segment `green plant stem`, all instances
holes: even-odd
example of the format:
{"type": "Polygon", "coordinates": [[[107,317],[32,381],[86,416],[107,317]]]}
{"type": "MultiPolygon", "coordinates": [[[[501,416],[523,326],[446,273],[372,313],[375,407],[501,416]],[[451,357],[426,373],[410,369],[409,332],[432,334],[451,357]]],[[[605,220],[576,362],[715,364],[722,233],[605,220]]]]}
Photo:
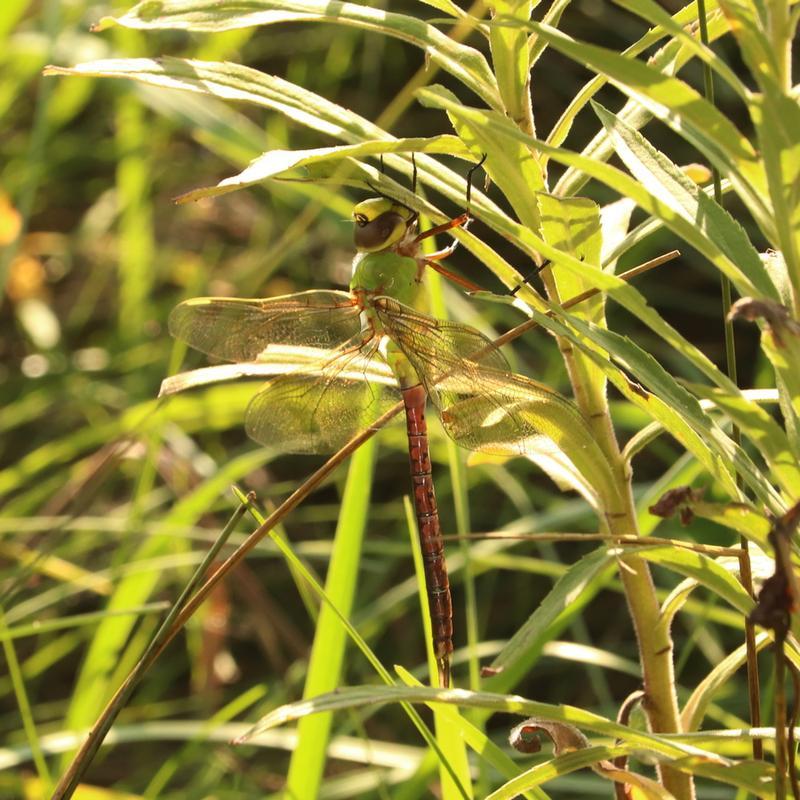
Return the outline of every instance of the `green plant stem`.
{"type": "MultiPolygon", "coordinates": [[[[745,639],[747,654],[747,674],[750,721],[753,727],[761,727],[760,696],[760,688],[755,627],[749,619],[745,619],[745,639]]],[[[726,358],[726,367],[727,375],[734,384],[738,385],[738,376],[733,322],[729,318],[728,313],[732,304],[732,294],[730,280],[721,272],[720,284],[726,358]]],[[[740,539],[741,554],[739,558],[740,568],[740,580],[747,593],[754,596],[748,541],[743,535],[740,539]]],[[[704,46],[709,47],[710,43],[708,32],[705,0],[697,0],[698,17],[700,38],[704,46]]],[[[705,96],[709,103],[715,104],[715,93],[713,75],[710,65],[704,62],[703,67],[705,96]]],[[[713,165],[711,169],[715,202],[721,206],[723,201],[720,173],[713,165]]],[[[763,742],[758,738],[753,738],[752,743],[753,757],[758,760],[763,759],[763,742]]],[[[741,435],[738,426],[732,425],[731,438],[738,447],[741,443],[741,435]]],[[[737,474],[737,484],[741,489],[742,483],[741,478],[737,474]]]]}
{"type": "MultiPolygon", "coordinates": [[[[652,730],[657,733],[680,733],[681,727],[674,678],[672,641],[668,627],[660,625],[660,609],[649,566],[645,560],[637,556],[625,556],[620,559],[620,574],[637,641],[646,697],[644,705],[652,730]]],[[[612,535],[638,536],[635,507],[631,490],[631,476],[621,455],[611,419],[606,395],[583,384],[585,373],[577,363],[576,354],[569,342],[559,342],[577,404],[586,415],[598,441],[613,467],[616,478],[617,496],[601,498],[601,509],[605,516],[604,525],[612,535]]],[[[692,775],[661,766],[660,771],[663,786],[679,800],[690,800],[695,797],[692,775]]]]}
{"type": "MultiPolygon", "coordinates": [[[[620,573],[628,606],[636,635],[646,697],[644,705],[652,730],[658,733],[681,733],[672,659],[673,648],[669,628],[660,624],[660,609],[649,566],[645,560],[636,556],[620,557],[620,573]]],[[[639,536],[631,487],[631,475],[620,452],[605,392],[585,384],[586,371],[582,368],[570,342],[559,339],[559,347],[564,359],[576,402],[588,419],[596,437],[614,471],[617,489],[615,497],[601,497],[602,525],[612,535],[639,536]]],[[[662,766],[660,773],[664,787],[679,800],[691,800],[694,796],[693,779],[687,774],[662,766]]],[[[549,270],[544,270],[543,279],[550,299],[560,303],[558,292],[549,270]]]]}
{"type": "MultiPolygon", "coordinates": [[[[645,693],[644,707],[653,731],[659,733],[681,733],[680,717],[675,686],[673,662],[673,648],[669,627],[661,625],[660,607],[649,566],[645,560],[637,556],[620,557],[620,573],[628,606],[636,635],[645,693]]],[[[607,395],[603,386],[590,384],[571,343],[558,337],[558,346],[564,360],[576,402],[586,416],[614,471],[617,489],[616,497],[601,497],[602,525],[613,535],[635,536],[639,534],[631,483],[632,476],[621,454],[611,418],[607,395]]],[[[692,800],[695,795],[692,775],[661,766],[659,770],[663,786],[679,800],[692,800]]],[[[542,279],[551,301],[561,301],[552,271],[547,269],[542,272],[542,279]]],[[[532,118],[527,124],[533,130],[535,126],[532,118]]]]}
{"type": "MultiPolygon", "coordinates": [[[[645,697],[643,705],[653,733],[681,733],[680,713],[677,700],[673,662],[673,647],[669,626],[662,624],[661,611],[648,563],[638,555],[620,557],[620,575],[636,635],[642,672],[645,697]]],[[[624,487],[623,506],[606,515],[606,527],[613,536],[637,536],[636,510],[631,487],[631,475],[619,453],[616,439],[612,429],[605,441],[606,446],[617,451],[613,463],[618,486],[624,487]]],[[[679,800],[690,800],[695,796],[692,776],[662,765],[659,770],[663,786],[679,800]]]]}

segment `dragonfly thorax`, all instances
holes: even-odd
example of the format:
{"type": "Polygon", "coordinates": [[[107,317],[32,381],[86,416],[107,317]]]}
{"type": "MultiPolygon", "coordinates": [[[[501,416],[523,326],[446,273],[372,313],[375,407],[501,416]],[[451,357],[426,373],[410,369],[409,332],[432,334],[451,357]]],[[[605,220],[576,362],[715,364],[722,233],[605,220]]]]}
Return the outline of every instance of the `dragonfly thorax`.
{"type": "Polygon", "coordinates": [[[402,247],[416,236],[417,216],[416,212],[388,198],[373,198],[361,202],[354,207],[353,218],[355,223],[354,242],[358,251],[364,253],[376,253],[384,250],[402,247]]]}
{"type": "Polygon", "coordinates": [[[351,291],[369,297],[385,295],[407,305],[414,305],[421,286],[419,265],[415,259],[390,250],[372,253],[359,253],[354,260],[354,270],[350,285],[351,291]]]}

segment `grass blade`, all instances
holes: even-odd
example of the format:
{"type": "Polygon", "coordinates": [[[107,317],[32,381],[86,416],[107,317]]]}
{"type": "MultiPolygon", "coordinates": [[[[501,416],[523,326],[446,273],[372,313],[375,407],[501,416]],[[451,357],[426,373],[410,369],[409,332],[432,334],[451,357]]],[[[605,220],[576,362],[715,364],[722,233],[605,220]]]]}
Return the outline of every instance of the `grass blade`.
{"type": "MultiPolygon", "coordinates": [[[[366,529],[377,446],[373,438],[358,450],[350,463],[325,585],[326,593],[342,614],[348,617],[353,608],[363,536],[366,529]]],[[[301,720],[298,726],[298,742],[290,763],[287,779],[287,791],[297,797],[316,797],[319,791],[330,737],[332,715],[318,715],[301,720]]],[[[339,683],[347,640],[347,632],[329,604],[322,605],[317,623],[304,691],[304,698],[334,690],[339,683]]]]}

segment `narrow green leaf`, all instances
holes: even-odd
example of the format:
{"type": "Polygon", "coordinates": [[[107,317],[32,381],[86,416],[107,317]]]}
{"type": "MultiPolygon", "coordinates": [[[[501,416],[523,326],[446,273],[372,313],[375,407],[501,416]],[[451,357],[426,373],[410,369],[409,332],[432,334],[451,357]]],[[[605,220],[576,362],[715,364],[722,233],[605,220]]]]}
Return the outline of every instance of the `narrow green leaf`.
{"type": "MultiPolygon", "coordinates": [[[[66,715],[66,726],[74,730],[86,728],[92,724],[113,690],[110,680],[136,622],[135,618],[114,614],[146,602],[163,578],[162,572],[157,570],[130,573],[117,583],[106,607],[109,615],[98,625],[76,681],[71,703],[66,715]]],[[[139,561],[174,552],[177,547],[186,547],[169,534],[171,524],[183,528],[196,522],[228,487],[264,463],[268,456],[263,450],[255,450],[231,460],[210,478],[202,483],[172,508],[162,521],[162,535],[147,538],[132,550],[128,560],[139,561]]]]}
{"type": "Polygon", "coordinates": [[[757,153],[743,134],[717,109],[686,83],[677,78],[663,75],[648,64],[628,58],[609,49],[577,41],[557,30],[531,21],[529,27],[549,42],[551,46],[577,62],[606,75],[613,84],[623,92],[644,105],[652,114],[694,145],[730,180],[765,233],[772,231],[771,211],[767,203],[765,174],[757,153]]]}
{"type": "Polygon", "coordinates": [[[277,111],[306,127],[351,143],[377,138],[392,138],[377,126],[356,114],[318,95],[281,78],[247,67],[227,62],[213,62],[165,57],[160,59],[103,59],[80,64],[70,68],[50,66],[44,70],[44,75],[64,75],[126,78],[150,85],[212,95],[220,99],[244,102],[277,111]]]}
{"type": "Polygon", "coordinates": [[[759,322],[761,330],[761,350],[766,355],[776,372],[780,403],[791,444],[796,455],[800,453],[800,444],[798,440],[797,422],[800,417],[800,371],[796,368],[800,361],[800,324],[785,305],[771,301],[744,297],[734,303],[729,316],[733,319],[740,319],[759,322]]]}
{"type": "Polygon", "coordinates": [[[633,552],[652,563],[656,563],[697,581],[730,604],[745,616],[754,608],[754,601],[730,570],[705,554],[682,548],[675,547],[655,546],[632,550],[626,548],[626,552],[633,552]]]}
{"type": "Polygon", "coordinates": [[[642,135],[599,104],[593,101],[592,107],[609,135],[617,153],[634,176],[652,196],[690,224],[696,226],[709,241],[735,265],[760,292],[762,296],[775,297],[776,289],[744,229],[733,217],[702,190],[662,153],[650,144],[642,135]]]}
{"type": "MultiPolygon", "coordinates": [[[[512,206],[519,219],[532,230],[538,232],[541,222],[535,191],[545,188],[545,177],[541,166],[533,155],[532,149],[521,142],[498,141],[487,127],[484,121],[448,111],[449,120],[460,138],[474,153],[487,156],[483,167],[493,182],[498,185],[512,206]]],[[[436,90],[440,96],[446,96],[450,107],[459,106],[460,102],[455,95],[437,85],[436,90]]],[[[507,121],[507,117],[499,112],[485,111],[485,114],[500,121],[507,121]]]]}
{"type": "Polygon", "coordinates": [[[569,567],[567,571],[556,583],[548,594],[522,626],[515,633],[491,664],[491,670],[513,670],[515,664],[525,656],[532,645],[542,634],[576,599],[605,568],[614,561],[614,556],[604,546],[591,552],[569,567]]]}
{"type": "Polygon", "coordinates": [[[638,392],[622,387],[617,376],[607,373],[624,394],[642,408],[657,404],[660,413],[652,412],[655,419],[664,422],[669,416],[670,422],[666,424],[667,430],[680,438],[679,433],[687,424],[700,440],[693,445],[691,440],[680,440],[705,464],[711,456],[716,467],[712,472],[721,480],[732,497],[738,497],[739,493],[730,483],[734,471],[740,475],[764,503],[776,510],[783,507],[771,484],[742,448],[726,435],[704,410],[698,400],[692,395],[648,353],[626,337],[566,315],[575,328],[611,353],[618,364],[636,376],[653,394],[637,397],[638,392]]]}
{"type": "MultiPolygon", "coordinates": [[[[435,735],[442,756],[439,766],[439,772],[444,800],[468,794],[472,797],[473,790],[466,749],[463,741],[452,736],[450,721],[441,718],[434,708],[435,735]]],[[[429,678],[431,685],[438,685],[438,666],[433,647],[433,637],[427,581],[424,562],[415,512],[411,499],[406,494],[403,499],[403,504],[414,564],[422,623],[425,636],[429,678]]],[[[403,670],[396,663],[395,671],[403,670]]]]}
{"type": "MultiPolygon", "coordinates": [[[[538,450],[545,457],[555,447],[581,475],[583,482],[599,500],[600,507],[610,513],[621,507],[620,489],[607,456],[598,443],[587,417],[574,402],[553,391],[544,385],[520,375],[494,375],[491,370],[484,370],[481,378],[487,386],[491,382],[496,401],[514,409],[514,416],[524,422],[534,441],[540,436],[547,440],[538,450]]],[[[524,455],[514,443],[503,449],[503,440],[501,436],[493,446],[497,454],[524,455]]],[[[449,425],[449,432],[458,442],[461,434],[468,437],[468,432],[458,430],[456,421],[449,425]]],[[[459,401],[466,406],[470,400],[459,401]]]]}
{"type": "MultiPolygon", "coordinates": [[[[747,661],[747,644],[742,644],[716,665],[696,687],[684,705],[681,715],[681,730],[685,732],[692,732],[698,730],[702,722],[708,707],[715,693],[730,680],[733,676],[747,661]]],[[[762,650],[770,641],[770,636],[764,632],[760,632],[755,639],[756,652],[762,650]]]]}
{"type": "Polygon", "coordinates": [[[642,775],[612,766],[611,759],[632,754],[633,748],[622,745],[611,747],[591,746],[578,749],[573,752],[565,752],[532,767],[488,795],[485,800],[512,800],[526,789],[535,788],[540,784],[583,768],[592,768],[594,772],[608,780],[615,780],[637,789],[635,796],[641,800],[675,800],[674,796],[655,781],[642,775]]]}
{"type": "Polygon", "coordinates": [[[631,247],[634,242],[632,235],[636,229],[629,233],[630,219],[636,207],[634,201],[624,197],[616,201],[603,206],[601,210],[601,240],[602,244],[601,257],[601,266],[609,271],[615,272],[618,258],[631,247]]]}
{"type": "MultiPolygon", "coordinates": [[[[458,709],[440,704],[428,704],[440,717],[451,725],[453,734],[463,740],[470,747],[477,757],[482,759],[502,775],[509,779],[517,775],[519,766],[499,747],[478,728],[459,713],[458,709]]],[[[399,678],[407,687],[423,687],[410,673],[400,667],[396,667],[399,678]]],[[[535,786],[532,790],[523,792],[524,796],[538,800],[548,800],[548,794],[535,786]]]]}
{"type": "MultiPolygon", "coordinates": [[[[542,218],[542,235],[548,244],[599,270],[601,245],[601,235],[599,206],[592,199],[579,197],[561,198],[545,192],[537,192],[542,218]]],[[[594,284],[573,273],[556,272],[553,277],[559,290],[559,296],[564,299],[579,295],[594,284]]],[[[581,304],[574,311],[578,316],[595,321],[602,319],[602,298],[593,298],[581,304]]]]}
{"type": "MultiPolygon", "coordinates": [[[[680,23],[653,0],[613,0],[616,4],[640,16],[654,26],[662,29],[664,33],[676,39],[698,59],[712,68],[742,100],[748,100],[749,92],[741,80],[722,58],[718,56],[708,47],[704,46],[697,36],[697,29],[680,23]]],[[[707,6],[705,10],[706,15],[710,10],[707,6]]]]}
{"type": "Polygon", "coordinates": [[[504,23],[508,19],[525,23],[530,19],[533,3],[529,0],[493,0],[492,5],[492,21],[490,25],[490,41],[492,56],[492,62],[506,113],[514,123],[534,134],[534,130],[529,128],[532,116],[529,81],[528,35],[525,29],[517,25],[509,26],[504,23]]]}
{"type": "Polygon", "coordinates": [[[563,314],[580,335],[553,318],[531,309],[530,314],[545,328],[574,342],[578,347],[583,347],[583,337],[589,338],[613,356],[615,361],[650,389],[653,394],[642,392],[641,387],[633,386],[625,375],[591,350],[584,348],[624,396],[664,425],[666,429],[696,456],[723,485],[733,498],[740,494],[733,481],[734,471],[738,472],[761,500],[776,513],[780,513],[783,504],[768,479],[757,468],[744,450],[733,442],[705,412],[698,401],[682,386],[649,354],[629,339],[606,329],[594,327],[582,320],[563,314]]]}
{"type": "Polygon", "coordinates": [[[217,196],[258,183],[273,177],[283,178],[292,177],[292,171],[301,171],[295,178],[309,177],[309,173],[304,168],[326,163],[391,153],[434,153],[451,155],[464,158],[471,158],[470,152],[456,136],[441,135],[436,137],[370,141],[349,145],[298,151],[274,150],[266,152],[250,163],[246,169],[236,175],[223,180],[215,186],[196,189],[181,195],[178,202],[190,202],[206,197],[217,196]]]}
{"type": "Polygon", "coordinates": [[[455,77],[493,108],[501,109],[501,102],[495,79],[484,57],[479,51],[457,42],[434,27],[413,17],[363,5],[335,0],[251,0],[246,4],[213,0],[143,0],[121,17],[104,17],[94,29],[102,30],[116,24],[135,29],[177,29],[201,32],[216,32],[240,28],[290,22],[322,22],[351,26],[397,38],[421,49],[427,58],[455,77]]]}
{"type": "Polygon", "coordinates": [[[667,737],[630,728],[588,711],[568,705],[556,705],[532,701],[518,695],[505,695],[486,692],[472,692],[460,689],[446,690],[423,687],[376,686],[356,686],[343,688],[334,693],[281,706],[263,717],[248,735],[253,736],[312,714],[403,701],[414,703],[442,703],[526,716],[534,716],[549,720],[568,723],[580,729],[592,730],[604,736],[616,738],[649,752],[670,758],[678,758],[694,755],[707,758],[713,763],[728,763],[709,751],[673,741],[667,737]]]}
{"type": "Polygon", "coordinates": [[[684,382],[685,386],[695,395],[709,401],[737,425],[745,436],[756,446],[763,456],[775,481],[790,498],[800,496],[800,467],[792,451],[786,433],[771,415],[756,402],[749,399],[745,393],[735,395],[725,391],[718,387],[710,387],[699,384],[684,382]]]}
{"type": "Polygon", "coordinates": [[[755,466],[745,452],[732,441],[713,421],[694,397],[648,353],[629,339],[606,329],[593,326],[564,312],[557,312],[571,323],[571,328],[558,319],[528,307],[528,314],[544,328],[559,336],[565,337],[587,354],[622,394],[627,399],[657,421],[690,451],[723,486],[732,497],[739,497],[739,492],[734,481],[734,470],[738,469],[760,498],[776,512],[784,506],[768,480],[755,466]],[[589,339],[614,357],[614,363],[585,344],[589,339]],[[626,372],[630,373],[653,393],[643,391],[642,386],[632,383],[626,372]]]}
{"type": "Polygon", "coordinates": [[[156,248],[154,237],[154,210],[150,195],[153,179],[150,169],[150,158],[147,145],[150,134],[146,120],[146,112],[137,99],[130,95],[122,95],[116,99],[115,118],[115,141],[119,159],[116,172],[116,189],[120,205],[119,232],[120,251],[118,259],[119,289],[119,335],[126,340],[137,339],[146,321],[154,316],[150,307],[155,274],[152,266],[156,248]]]}
{"type": "Polygon", "coordinates": [[[793,290],[793,304],[796,309],[800,300],[800,135],[800,106],[796,98],[781,92],[776,88],[763,95],[754,97],[750,107],[750,113],[755,125],[760,151],[764,162],[772,206],[774,211],[775,239],[770,243],[781,251],[793,290]]]}
{"type": "Polygon", "coordinates": [[[46,793],[50,794],[53,784],[50,769],[42,751],[40,741],[40,735],[35,719],[23,673],[12,638],[8,633],[5,617],[5,610],[0,606],[0,637],[6,665],[13,689],[14,698],[38,776],[46,793]]]}
{"type": "Polygon", "coordinates": [[[701,501],[692,504],[692,511],[696,516],[713,521],[718,524],[731,529],[753,542],[763,549],[767,547],[767,537],[772,525],[771,521],[764,513],[747,503],[713,503],[701,501]]]}
{"type": "MultiPolygon", "coordinates": [[[[542,217],[542,236],[548,244],[595,269],[600,271],[601,237],[600,216],[598,204],[588,198],[561,198],[539,191],[537,197],[542,217]]],[[[590,416],[607,414],[606,381],[603,371],[583,355],[583,351],[576,351],[573,360],[577,378],[574,382],[581,386],[583,391],[582,408],[590,416]]],[[[573,273],[562,270],[553,270],[552,275],[558,291],[557,298],[565,299],[578,296],[591,287],[591,282],[573,273]]],[[[601,292],[575,308],[572,313],[600,327],[606,327],[605,308],[605,298],[601,292]]],[[[590,341],[585,346],[593,346],[590,341]]]]}
{"type": "MultiPolygon", "coordinates": [[[[750,72],[764,93],[768,93],[785,80],[783,59],[786,54],[775,46],[781,37],[786,43],[791,33],[787,26],[782,32],[774,27],[779,24],[781,11],[776,9],[768,11],[752,0],[718,0],[720,7],[727,18],[731,32],[734,36],[750,72]],[[773,29],[770,33],[765,28],[765,18],[769,18],[773,29]]],[[[788,8],[793,2],[785,2],[780,4],[788,8]]],[[[784,22],[788,21],[786,14],[784,22]]]]}
{"type": "Polygon", "coordinates": [[[469,16],[468,14],[451,0],[420,0],[425,4],[442,12],[456,19],[463,19],[469,16]]]}
{"type": "MultiPolygon", "coordinates": [[[[230,99],[253,104],[276,111],[301,124],[350,144],[378,140],[391,141],[394,137],[359,115],[285,80],[236,64],[165,58],[161,59],[119,59],[94,61],[71,68],[48,67],[44,74],[53,75],[59,74],[126,78],[152,85],[212,95],[221,99],[230,99]]],[[[417,160],[419,179],[459,205],[463,205],[465,196],[465,179],[426,155],[420,154],[417,160]]],[[[490,247],[466,230],[457,230],[452,234],[509,286],[517,285],[520,274],[490,247]]],[[[363,173],[372,184],[389,192],[407,205],[441,223],[450,218],[430,203],[376,170],[363,173]]],[[[412,168],[409,158],[387,155],[386,164],[410,175],[412,168]]],[[[473,198],[501,212],[477,189],[473,188],[473,198]]]]}
{"type": "MultiPolygon", "coordinates": [[[[589,101],[608,81],[606,75],[598,74],[591,79],[580,89],[564,111],[548,137],[548,142],[555,147],[563,144],[577,115],[589,101]]],[[[692,52],[678,40],[670,39],[649,58],[648,62],[652,67],[665,75],[676,75],[692,57],[692,52]]],[[[629,99],[617,114],[637,131],[652,119],[652,114],[633,99],[629,99]]],[[[569,167],[558,181],[553,192],[560,195],[571,195],[577,193],[589,178],[576,169],[569,167]]],[[[583,155],[599,161],[607,161],[614,152],[605,133],[601,129],[581,151],[583,155]]],[[[708,27],[709,43],[730,33],[727,23],[721,13],[713,13],[717,5],[716,0],[710,0],[706,4],[708,14],[708,27]]],[[[662,28],[655,28],[623,52],[623,56],[632,57],[641,53],[665,34],[662,28]]],[[[674,15],[673,19],[683,27],[697,26],[697,7],[695,3],[690,3],[674,15]]]]}
{"type": "Polygon", "coordinates": [[[140,619],[144,616],[150,614],[159,614],[170,606],[164,602],[156,602],[127,609],[121,609],[114,611],[100,611],[64,616],[52,619],[38,620],[32,623],[10,627],[0,630],[0,640],[19,638],[44,635],[54,631],[95,624],[110,616],[134,616],[140,619]]]}
{"type": "MultiPolygon", "coordinates": [[[[349,636],[386,684],[392,685],[393,681],[390,675],[346,616],[340,613],[338,609],[331,601],[324,589],[284,540],[279,536],[272,535],[272,539],[287,562],[291,571],[303,578],[317,596],[328,606],[347,632],[349,636]]],[[[409,703],[402,703],[402,708],[422,737],[436,755],[444,764],[447,770],[449,765],[444,758],[436,741],[414,708],[409,703]]],[[[247,741],[256,733],[251,729],[237,737],[237,742],[241,743],[247,741]]],[[[260,526],[265,520],[256,511],[254,514],[260,526]]],[[[234,486],[234,493],[241,499],[241,494],[234,486]]]]}
{"type": "Polygon", "coordinates": [[[679,759],[675,764],[675,768],[702,777],[733,786],[762,800],[771,800],[776,797],[775,788],[775,766],[765,761],[756,761],[752,760],[725,764],[711,763],[701,758],[695,758],[679,759]]]}
{"type": "MultiPolygon", "coordinates": [[[[603,264],[605,268],[631,250],[637,245],[655,234],[665,227],[664,222],[656,217],[649,217],[637,225],[612,247],[606,250],[604,246],[603,264]]],[[[722,180],[721,185],[723,197],[733,191],[728,180],[722,180]]],[[[714,193],[714,184],[700,188],[707,196],[712,197],[714,193]]],[[[629,198],[621,198],[626,201],[631,202],[629,198]]],[[[606,136],[606,141],[610,142],[610,138],[606,136]]]]}
{"type": "MultiPolygon", "coordinates": [[[[342,615],[350,616],[354,603],[363,539],[367,524],[377,445],[374,437],[354,454],[349,467],[324,589],[331,601],[342,615]]],[[[332,724],[332,715],[320,715],[299,720],[298,728],[298,741],[290,762],[287,778],[287,791],[298,797],[314,797],[318,795],[324,768],[332,724]]],[[[316,628],[304,690],[304,698],[336,689],[340,680],[348,636],[346,630],[329,604],[322,605],[316,628]]]]}
{"type": "MultiPolygon", "coordinates": [[[[554,0],[547,9],[542,19],[544,23],[552,26],[557,27],[563,14],[572,1],[570,0],[554,0]]],[[[533,34],[528,38],[529,58],[529,66],[532,69],[546,49],[546,42],[541,41],[533,34]]]]}
{"type": "MultiPolygon", "coordinates": [[[[486,127],[486,135],[511,146],[514,141],[538,148],[563,164],[575,167],[633,200],[646,212],[661,219],[667,227],[702,253],[732,280],[742,295],[763,295],[741,271],[738,266],[698,229],[655,198],[635,180],[620,170],[561,148],[556,148],[525,135],[508,122],[479,109],[471,108],[452,101],[449,93],[441,91],[439,87],[428,87],[418,93],[423,103],[442,108],[452,115],[471,120],[472,125],[486,127]]],[[[587,266],[578,260],[550,247],[530,230],[515,225],[508,219],[500,219],[478,202],[474,202],[473,209],[482,211],[481,219],[508,237],[520,247],[533,255],[540,254],[567,269],[586,276],[593,285],[607,291],[633,314],[639,317],[670,342],[675,343],[681,338],[680,348],[685,352],[688,344],[658,318],[634,288],[606,273],[589,273],[587,266]]],[[[695,365],[716,382],[726,379],[696,348],[691,348],[695,365]]]]}

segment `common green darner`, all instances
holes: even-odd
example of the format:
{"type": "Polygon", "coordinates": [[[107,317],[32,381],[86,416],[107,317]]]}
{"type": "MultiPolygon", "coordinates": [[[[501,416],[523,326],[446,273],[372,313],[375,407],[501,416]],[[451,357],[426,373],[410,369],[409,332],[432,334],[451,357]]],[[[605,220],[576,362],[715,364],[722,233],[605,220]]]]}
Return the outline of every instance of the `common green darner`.
{"type": "Polygon", "coordinates": [[[503,455],[532,453],[545,438],[559,443],[563,426],[586,426],[586,420],[571,403],[545,386],[511,372],[503,355],[481,333],[470,327],[433,318],[410,307],[417,299],[426,265],[444,271],[438,262],[452,251],[452,247],[426,257],[420,252],[423,238],[467,223],[467,214],[419,235],[416,212],[383,196],[359,203],[354,210],[356,258],[349,292],[320,290],[262,299],[198,298],[183,302],[173,310],[168,323],[172,335],[209,356],[235,363],[264,361],[285,347],[305,349],[305,367],[271,379],[251,400],[244,419],[247,432],[255,441],[285,453],[333,453],[397,403],[398,388],[404,402],[413,490],[440,685],[449,686],[453,630],[451,597],[433,482],[424,410],[428,396],[438,410],[445,430],[457,444],[473,450],[503,455]]]}

